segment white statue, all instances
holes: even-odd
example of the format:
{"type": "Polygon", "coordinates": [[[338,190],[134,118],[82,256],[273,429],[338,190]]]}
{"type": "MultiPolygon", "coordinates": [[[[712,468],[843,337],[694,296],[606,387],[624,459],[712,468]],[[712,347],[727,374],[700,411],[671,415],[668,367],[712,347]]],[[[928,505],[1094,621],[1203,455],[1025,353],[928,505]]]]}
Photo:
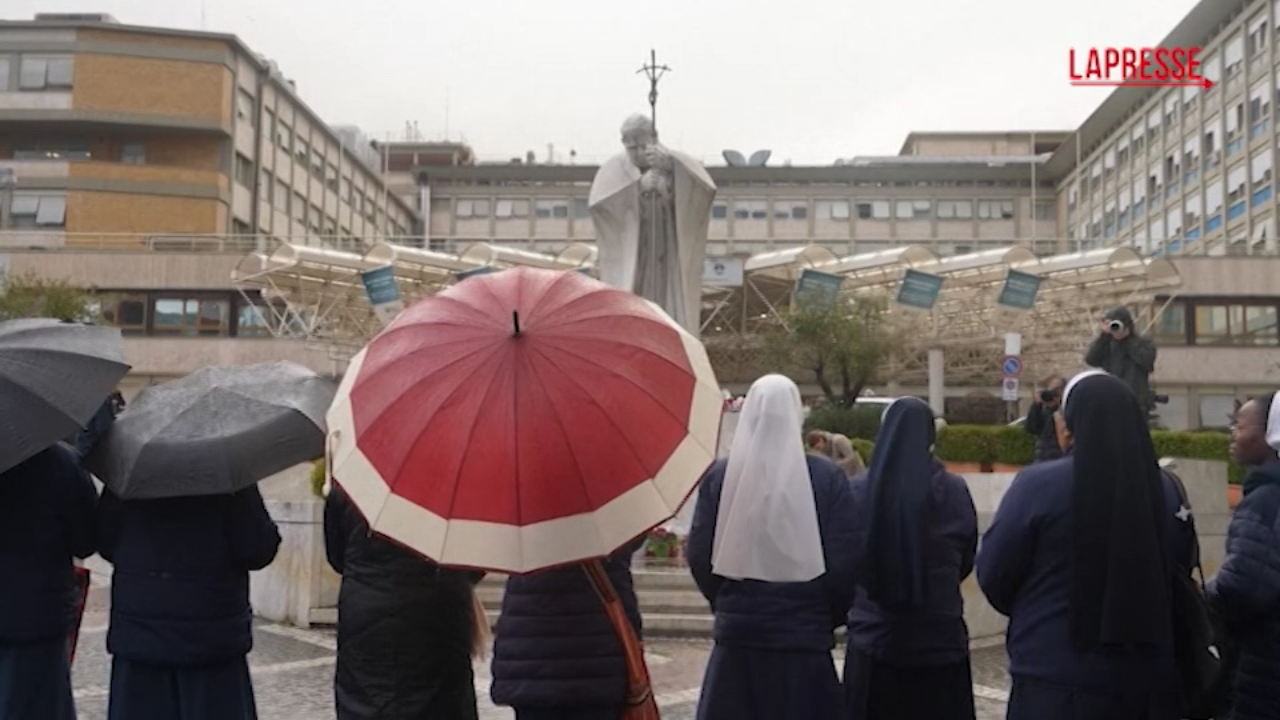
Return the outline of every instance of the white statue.
{"type": "Polygon", "coordinates": [[[704,167],[690,156],[662,147],[650,118],[635,114],[622,125],[622,140],[626,151],[612,158],[599,168],[590,190],[589,205],[598,244],[597,266],[603,282],[635,293],[661,306],[676,322],[697,337],[700,330],[702,280],[708,227],[716,186],[704,167]]]}

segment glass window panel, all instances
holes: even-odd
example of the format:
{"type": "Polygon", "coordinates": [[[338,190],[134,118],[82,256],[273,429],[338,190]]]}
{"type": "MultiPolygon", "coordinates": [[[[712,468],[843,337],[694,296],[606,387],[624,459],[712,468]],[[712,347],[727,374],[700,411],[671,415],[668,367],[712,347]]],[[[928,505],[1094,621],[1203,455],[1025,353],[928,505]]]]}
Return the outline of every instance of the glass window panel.
{"type": "Polygon", "coordinates": [[[44,227],[60,227],[65,225],[66,209],[66,198],[59,196],[46,196],[41,198],[36,220],[37,225],[44,227]]]}
{"type": "Polygon", "coordinates": [[[40,90],[45,87],[48,67],[48,61],[42,58],[22,58],[20,67],[19,88],[23,90],[40,90]]]}

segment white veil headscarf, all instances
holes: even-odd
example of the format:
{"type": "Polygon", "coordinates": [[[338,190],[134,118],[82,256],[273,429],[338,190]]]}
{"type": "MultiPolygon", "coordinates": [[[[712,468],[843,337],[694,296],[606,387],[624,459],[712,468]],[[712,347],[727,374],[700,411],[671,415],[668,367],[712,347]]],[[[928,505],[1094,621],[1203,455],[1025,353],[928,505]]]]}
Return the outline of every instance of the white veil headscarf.
{"type": "Polygon", "coordinates": [[[1069,396],[1076,386],[1084,379],[1092,376],[1101,375],[1109,375],[1106,371],[1099,369],[1091,369],[1079,373],[1072,377],[1066,384],[1063,391],[1060,407],[1064,413],[1069,396]]]}
{"type": "Polygon", "coordinates": [[[1266,423],[1265,430],[1265,443],[1280,457],[1280,392],[1276,392],[1273,396],[1268,417],[1264,419],[1266,423]]]}
{"type": "Polygon", "coordinates": [[[808,582],[826,573],[816,506],[803,443],[803,411],[800,393],[793,381],[781,375],[772,374],[759,378],[751,387],[745,399],[728,458],[718,510],[716,530],[713,541],[712,568],[715,574],[736,580],[749,579],[771,582],[808,582]]]}

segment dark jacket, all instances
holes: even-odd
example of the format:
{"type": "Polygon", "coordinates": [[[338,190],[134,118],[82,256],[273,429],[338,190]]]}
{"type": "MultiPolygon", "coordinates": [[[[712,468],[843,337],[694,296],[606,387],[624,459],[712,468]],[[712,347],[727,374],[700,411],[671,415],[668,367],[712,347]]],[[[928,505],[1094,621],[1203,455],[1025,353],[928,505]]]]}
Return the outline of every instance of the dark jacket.
{"type": "Polygon", "coordinates": [[[1251,471],[1246,479],[1241,502],[1236,509],[1228,531],[1226,559],[1209,588],[1211,596],[1230,626],[1240,654],[1235,679],[1233,720],[1280,720],[1280,461],[1251,471]]]}
{"type": "Polygon", "coordinates": [[[94,414],[87,425],[74,439],[74,447],[82,457],[86,457],[110,428],[124,406],[123,398],[117,393],[112,393],[103,403],[94,414]]]}
{"type": "MultiPolygon", "coordinates": [[[[1115,654],[1087,653],[1076,650],[1070,639],[1069,620],[1072,515],[1073,459],[1070,455],[1061,459],[1027,467],[1019,473],[1001,501],[992,524],[982,539],[976,563],[979,584],[994,609],[1010,618],[1006,644],[1012,676],[1030,678],[1058,685],[1101,692],[1159,690],[1173,686],[1172,627],[1168,641],[1151,653],[1115,654]]],[[[1181,506],[1175,482],[1163,472],[1166,509],[1166,541],[1170,566],[1189,567],[1193,557],[1195,538],[1188,523],[1177,517],[1181,506]]]]}
{"type": "Polygon", "coordinates": [[[137,662],[171,666],[193,666],[217,664],[245,656],[252,649],[252,615],[249,599],[249,571],[262,569],[274,560],[281,538],[256,485],[231,495],[122,501],[109,490],[104,490],[98,506],[97,521],[99,553],[114,566],[107,649],[114,655],[137,662]]]}
{"type": "Polygon", "coordinates": [[[0,567],[5,568],[0,575],[0,643],[51,640],[67,636],[75,594],[72,557],[84,558],[94,553],[93,513],[97,495],[92,480],[81,468],[78,455],[66,444],[58,444],[35,455],[19,465],[0,474],[0,567]]]}
{"type": "MultiPolygon", "coordinates": [[[[621,705],[626,693],[626,670],[621,644],[606,615],[602,603],[583,569],[576,565],[509,578],[496,629],[491,694],[495,704],[520,708],[558,708],[621,705]]],[[[631,557],[644,542],[639,538],[618,551],[605,561],[606,571],[638,636],[643,629],[630,568],[631,557]]]]}
{"type": "MultiPolygon", "coordinates": [[[[965,480],[947,471],[941,462],[935,461],[931,480],[933,501],[927,527],[929,532],[926,542],[927,572],[927,602],[924,607],[908,610],[889,610],[881,607],[860,587],[848,618],[850,641],[856,648],[878,660],[898,666],[936,666],[957,662],[967,657],[969,642],[960,584],[972,573],[978,538],[977,514],[965,480]]],[[[857,527],[863,527],[868,509],[867,484],[863,475],[854,481],[853,496],[858,515],[857,527]]]]}
{"type": "Polygon", "coordinates": [[[1150,407],[1153,399],[1150,389],[1150,376],[1153,372],[1157,356],[1157,348],[1150,339],[1138,335],[1134,332],[1123,340],[1117,342],[1109,334],[1103,333],[1098,335],[1087,348],[1084,360],[1087,365],[1103,370],[1123,381],[1134,392],[1145,412],[1150,407]]]}
{"type": "Polygon", "coordinates": [[[686,551],[691,573],[714,613],[714,641],[723,645],[784,650],[828,651],[834,647],[834,630],[843,625],[854,594],[854,553],[856,549],[856,520],[850,481],[832,461],[815,455],[806,456],[818,515],[826,573],[811,581],[800,583],[775,583],[752,580],[732,580],[714,574],[712,566],[713,545],[727,460],[719,459],[702,479],[686,551]]]}
{"type": "Polygon", "coordinates": [[[1039,402],[1035,402],[1028,411],[1024,423],[1024,430],[1036,437],[1034,452],[1034,462],[1042,462],[1060,458],[1063,454],[1058,441],[1056,426],[1054,420],[1054,410],[1039,402]]]}
{"type": "Polygon", "coordinates": [[[326,499],[324,524],[326,553],[329,563],[342,577],[339,599],[338,652],[335,691],[338,717],[342,720],[427,720],[433,718],[475,718],[477,714],[471,654],[473,631],[472,583],[481,575],[443,569],[413,552],[370,533],[368,525],[344,492],[335,487],[326,499]]]}

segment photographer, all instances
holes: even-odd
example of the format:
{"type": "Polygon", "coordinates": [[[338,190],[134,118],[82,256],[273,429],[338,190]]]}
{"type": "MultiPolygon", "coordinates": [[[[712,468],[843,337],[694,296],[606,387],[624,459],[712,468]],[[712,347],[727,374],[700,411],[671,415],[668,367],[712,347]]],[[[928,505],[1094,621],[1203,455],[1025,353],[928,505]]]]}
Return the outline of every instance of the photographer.
{"type": "Polygon", "coordinates": [[[1153,398],[1150,391],[1150,375],[1154,370],[1157,354],[1157,350],[1153,342],[1136,334],[1134,318],[1127,308],[1119,307],[1108,312],[1104,317],[1101,334],[1089,345],[1084,357],[1085,363],[1119,378],[1131,389],[1140,402],[1142,409],[1147,412],[1153,405],[1153,398]]]}
{"type": "Polygon", "coordinates": [[[1053,375],[1042,382],[1042,387],[1026,416],[1023,427],[1029,433],[1036,437],[1034,456],[1034,463],[1061,458],[1063,453],[1058,440],[1056,427],[1054,421],[1054,413],[1060,408],[1065,379],[1058,375],[1053,375]]]}

